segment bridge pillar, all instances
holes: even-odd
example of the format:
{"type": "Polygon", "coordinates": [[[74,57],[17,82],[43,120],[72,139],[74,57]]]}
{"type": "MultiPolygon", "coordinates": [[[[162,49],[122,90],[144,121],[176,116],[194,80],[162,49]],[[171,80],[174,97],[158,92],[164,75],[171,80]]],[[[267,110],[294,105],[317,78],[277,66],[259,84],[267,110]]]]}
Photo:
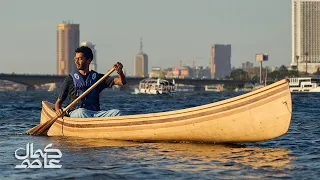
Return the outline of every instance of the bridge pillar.
{"type": "Polygon", "coordinates": [[[195,86],[194,89],[194,91],[205,91],[205,88],[201,86],[195,86]]]}
{"type": "Polygon", "coordinates": [[[26,91],[35,91],[35,86],[33,85],[27,85],[26,91]]]}

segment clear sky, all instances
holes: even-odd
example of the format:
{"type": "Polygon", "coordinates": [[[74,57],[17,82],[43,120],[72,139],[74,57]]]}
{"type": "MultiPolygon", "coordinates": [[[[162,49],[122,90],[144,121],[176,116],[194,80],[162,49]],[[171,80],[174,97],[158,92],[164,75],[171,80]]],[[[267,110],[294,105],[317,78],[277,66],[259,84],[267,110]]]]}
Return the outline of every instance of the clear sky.
{"type": "MultiPolygon", "coordinates": [[[[291,0],[89,0],[1,0],[0,13],[0,41],[1,54],[0,63],[0,73],[25,73],[56,74],[56,26],[64,20],[70,20],[80,24],[80,41],[90,41],[96,45],[98,69],[101,73],[106,72],[112,67],[112,63],[119,61],[123,63],[128,74],[133,73],[133,58],[139,51],[140,37],[143,37],[144,52],[149,55],[149,69],[154,66],[168,67],[179,66],[179,59],[196,60],[196,65],[208,66],[209,50],[210,44],[232,44],[232,50],[231,65],[239,68],[243,62],[250,61],[259,66],[255,59],[255,54],[261,52],[269,53],[269,61],[264,64],[270,66],[290,65],[291,60],[291,0]]],[[[182,65],[193,65],[187,61],[182,65]]]]}

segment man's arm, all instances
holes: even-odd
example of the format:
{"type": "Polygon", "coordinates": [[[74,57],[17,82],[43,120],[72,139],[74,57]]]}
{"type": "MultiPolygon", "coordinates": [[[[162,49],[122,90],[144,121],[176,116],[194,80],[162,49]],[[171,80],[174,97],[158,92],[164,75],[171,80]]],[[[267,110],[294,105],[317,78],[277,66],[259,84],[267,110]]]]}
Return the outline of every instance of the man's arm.
{"type": "Polygon", "coordinates": [[[59,98],[58,98],[55,104],[55,107],[56,115],[60,117],[62,114],[63,113],[62,106],[63,101],[59,98]]]}
{"type": "Polygon", "coordinates": [[[73,81],[71,76],[68,76],[64,81],[60,94],[55,104],[55,107],[56,115],[61,116],[63,111],[62,108],[62,104],[67,97],[68,95],[70,84],[73,81]]]}
{"type": "Polygon", "coordinates": [[[117,63],[113,65],[113,66],[117,72],[119,76],[115,78],[114,79],[114,84],[117,85],[125,85],[126,83],[126,79],[124,74],[122,70],[123,66],[120,62],[117,62],[117,63]]]}

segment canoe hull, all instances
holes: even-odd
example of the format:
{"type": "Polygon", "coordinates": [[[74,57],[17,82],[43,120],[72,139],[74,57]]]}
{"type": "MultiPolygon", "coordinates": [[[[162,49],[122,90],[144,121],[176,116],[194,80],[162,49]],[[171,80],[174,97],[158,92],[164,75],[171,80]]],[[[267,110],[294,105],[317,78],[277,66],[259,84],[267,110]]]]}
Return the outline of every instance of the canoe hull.
{"type": "MultiPolygon", "coordinates": [[[[266,141],[280,136],[284,134],[288,131],[290,125],[292,108],[291,95],[288,84],[288,80],[283,80],[249,93],[218,102],[196,107],[173,111],[148,114],[100,118],[87,118],[77,119],[65,117],[63,119],[59,118],[50,128],[47,133],[48,136],[73,136],[87,138],[103,138],[117,140],[152,141],[190,141],[205,142],[228,143],[251,142],[266,141]]],[[[52,103],[42,101],[41,124],[55,116],[52,103]]]]}

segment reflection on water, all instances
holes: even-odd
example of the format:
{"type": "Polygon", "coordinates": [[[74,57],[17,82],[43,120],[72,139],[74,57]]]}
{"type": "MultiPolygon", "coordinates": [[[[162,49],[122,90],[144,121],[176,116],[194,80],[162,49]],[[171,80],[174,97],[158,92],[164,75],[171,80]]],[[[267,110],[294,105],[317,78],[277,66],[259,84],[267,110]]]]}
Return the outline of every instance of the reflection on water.
{"type": "MultiPolygon", "coordinates": [[[[190,144],[168,143],[156,143],[152,144],[146,144],[149,148],[148,154],[153,154],[153,156],[164,156],[171,159],[180,159],[181,162],[194,162],[197,168],[194,169],[196,172],[198,168],[206,170],[206,165],[212,169],[213,162],[229,163],[230,165],[224,166],[227,168],[234,168],[234,164],[250,166],[252,168],[256,169],[264,167],[281,168],[290,168],[290,162],[293,157],[289,156],[290,150],[283,148],[267,148],[249,147],[245,147],[233,145],[224,145],[202,144],[190,144]],[[198,163],[205,165],[203,166],[198,166],[198,163]]],[[[182,167],[186,163],[181,163],[182,167]]],[[[173,169],[177,168],[175,165],[173,169]]]]}
{"type": "Polygon", "coordinates": [[[121,141],[104,139],[90,138],[69,137],[48,137],[49,141],[59,146],[62,146],[67,149],[78,149],[98,147],[107,147],[114,146],[118,147],[127,146],[134,146],[139,144],[131,141],[121,141]]]}
{"type": "MultiPolygon", "coordinates": [[[[96,148],[102,148],[99,150],[104,151],[106,147],[116,147],[114,148],[128,147],[127,151],[117,151],[117,156],[123,156],[134,159],[140,158],[142,164],[147,164],[151,162],[156,162],[169,170],[175,171],[184,170],[192,171],[196,172],[208,170],[213,170],[217,172],[237,171],[246,167],[254,170],[267,169],[273,169],[278,171],[292,168],[290,162],[295,159],[293,156],[289,155],[291,151],[285,148],[271,148],[249,147],[241,145],[225,144],[227,145],[219,144],[202,144],[180,143],[168,143],[164,142],[158,143],[143,143],[128,141],[121,141],[101,139],[72,138],[70,137],[50,137],[50,141],[61,147],[69,150],[82,149],[86,149],[86,152],[93,150],[95,154],[99,154],[96,148]]],[[[280,174],[277,176],[285,176],[280,174]]],[[[250,178],[249,176],[245,178],[250,178]]]]}

